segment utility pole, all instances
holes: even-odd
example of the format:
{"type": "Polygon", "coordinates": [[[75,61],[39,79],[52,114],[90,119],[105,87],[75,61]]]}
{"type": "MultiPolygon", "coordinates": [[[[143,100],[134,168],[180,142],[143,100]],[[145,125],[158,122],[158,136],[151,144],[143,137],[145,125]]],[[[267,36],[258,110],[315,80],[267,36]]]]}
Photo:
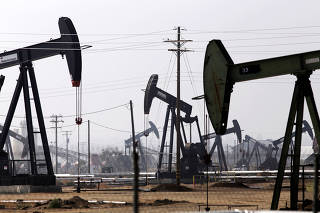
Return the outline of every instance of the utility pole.
{"type": "Polygon", "coordinates": [[[56,170],[55,172],[57,175],[58,171],[58,147],[57,143],[58,145],[57,129],[62,127],[58,127],[58,123],[63,122],[65,122],[62,119],[62,115],[53,115],[51,116],[52,120],[49,122],[55,123],[55,127],[52,128],[55,128],[55,149],[56,147],[55,154],[56,167],[55,170],[56,170]],[[60,120],[57,119],[60,118],[60,120]]]}
{"type": "Polygon", "coordinates": [[[177,29],[177,40],[167,40],[164,42],[169,42],[175,45],[177,49],[168,49],[168,51],[172,51],[176,53],[177,59],[177,99],[176,106],[177,110],[176,125],[177,136],[176,151],[176,184],[180,186],[180,177],[181,179],[180,170],[181,170],[180,165],[180,146],[181,142],[180,133],[180,86],[180,57],[183,52],[186,52],[191,50],[185,49],[186,48],[182,49],[181,48],[185,43],[193,41],[191,40],[181,40],[181,30],[180,26],[175,29],[176,31],[177,29]]]}
{"type": "Polygon", "coordinates": [[[69,160],[68,162],[69,154],[69,148],[68,150],[69,144],[69,135],[71,135],[72,131],[61,131],[65,133],[61,135],[65,135],[66,137],[66,173],[68,173],[68,168],[69,160]]]}
{"type": "Polygon", "coordinates": [[[91,164],[90,159],[90,120],[88,120],[88,172],[90,175],[90,162],[91,164]]]}
{"type": "Polygon", "coordinates": [[[138,154],[136,149],[137,147],[137,143],[135,139],[135,131],[134,122],[133,111],[132,100],[130,100],[130,104],[131,120],[132,132],[133,150],[132,155],[133,153],[133,160],[134,178],[133,188],[134,192],[134,200],[133,198],[134,203],[133,207],[134,213],[138,213],[139,211],[139,193],[138,195],[139,189],[139,170],[138,161],[139,159],[138,154]]]}

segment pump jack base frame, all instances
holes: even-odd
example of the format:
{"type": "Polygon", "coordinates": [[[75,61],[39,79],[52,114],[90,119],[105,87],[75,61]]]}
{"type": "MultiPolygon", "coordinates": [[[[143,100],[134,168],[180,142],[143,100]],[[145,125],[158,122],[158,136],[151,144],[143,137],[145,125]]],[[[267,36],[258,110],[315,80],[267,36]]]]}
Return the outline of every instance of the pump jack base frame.
{"type": "Polygon", "coordinates": [[[55,175],[39,175],[41,174],[36,175],[32,175],[26,174],[26,175],[6,176],[1,176],[0,179],[0,186],[20,185],[30,185],[34,186],[49,185],[55,185],[56,183],[56,179],[55,175]]]}
{"type": "Polygon", "coordinates": [[[20,73],[11,103],[5,120],[0,138],[0,186],[17,185],[31,185],[35,186],[44,185],[56,185],[56,178],[54,174],[51,159],[45,127],[38,90],[33,67],[31,62],[20,64],[20,73]],[[11,168],[10,161],[8,158],[8,154],[3,150],[8,134],[14,114],[19,98],[20,94],[23,89],[26,118],[30,159],[31,171],[26,174],[14,174],[11,172],[4,171],[4,168],[11,168]],[[31,85],[35,107],[36,110],[41,138],[46,165],[47,174],[39,174],[38,169],[39,164],[36,158],[36,152],[34,140],[34,135],[36,132],[34,131],[31,110],[28,77],[28,72],[31,85]]]}
{"type": "Polygon", "coordinates": [[[304,101],[304,97],[306,101],[313,126],[317,142],[320,143],[320,124],[319,115],[316,106],[312,89],[309,78],[312,72],[313,71],[308,71],[302,74],[297,74],[297,79],[294,90],[285,134],[282,150],[278,168],[277,179],[274,188],[273,196],[271,206],[271,210],[277,210],[278,208],[279,201],[285,169],[288,155],[289,147],[291,140],[291,135],[293,130],[293,126],[296,125],[296,130],[294,148],[293,156],[291,156],[293,159],[292,172],[290,182],[290,210],[297,210],[298,196],[299,172],[301,148],[302,126],[303,117],[304,101]]]}

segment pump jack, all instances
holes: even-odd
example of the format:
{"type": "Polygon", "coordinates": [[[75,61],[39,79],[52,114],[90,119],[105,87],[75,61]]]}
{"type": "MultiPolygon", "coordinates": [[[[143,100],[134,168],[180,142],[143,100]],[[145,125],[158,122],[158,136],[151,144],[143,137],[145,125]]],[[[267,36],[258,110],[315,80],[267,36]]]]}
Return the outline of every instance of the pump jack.
{"type": "Polygon", "coordinates": [[[303,118],[304,98],[306,99],[307,104],[314,129],[317,142],[320,144],[320,122],[309,77],[315,70],[320,68],[320,51],[315,51],[261,60],[238,64],[234,64],[226,49],[220,40],[212,40],[207,46],[204,63],[204,94],[209,115],[212,124],[215,130],[219,134],[225,134],[229,110],[230,100],[232,90],[235,83],[245,81],[270,77],[291,74],[295,75],[297,79],[294,90],[286,129],[278,170],[271,206],[271,210],[276,210],[278,206],[289,148],[293,126],[296,125],[296,131],[293,158],[293,167],[291,176],[290,193],[290,210],[297,210],[298,197],[299,171],[299,165],[301,150],[302,122],[303,118]]]}
{"type": "MultiPolygon", "coordinates": [[[[261,166],[263,164],[261,161],[261,157],[260,150],[265,151],[266,155],[264,162],[269,162],[268,165],[272,165],[273,166],[266,168],[262,168],[265,169],[272,169],[270,170],[276,169],[277,165],[277,160],[272,157],[272,152],[273,148],[271,144],[270,143],[267,147],[264,143],[253,138],[248,135],[245,135],[245,139],[243,141],[243,145],[247,144],[247,150],[245,154],[244,153],[242,157],[237,163],[237,167],[240,167],[245,166],[247,170],[250,170],[250,166],[251,160],[255,153],[256,161],[256,169],[262,169],[261,166]],[[250,153],[250,143],[254,144],[250,153]]],[[[245,149],[243,149],[243,152],[245,152],[245,149]]]]}
{"type": "MultiPolygon", "coordinates": [[[[303,126],[301,131],[302,133],[307,132],[311,139],[315,138],[314,137],[314,135],[311,127],[307,121],[305,120],[301,123],[303,123],[303,126]]],[[[276,151],[276,155],[279,149],[278,145],[279,145],[284,142],[284,137],[278,139],[274,141],[272,141],[272,142],[274,149],[276,151]]],[[[294,131],[291,135],[291,138],[294,138],[295,137],[295,133],[294,131]]]]}
{"type": "MultiPolygon", "coordinates": [[[[203,135],[202,138],[205,142],[206,141],[209,139],[215,138],[215,141],[209,152],[209,155],[212,156],[214,152],[216,147],[217,147],[218,158],[219,160],[220,170],[228,171],[228,168],[225,156],[224,150],[223,148],[221,135],[219,135],[215,133],[209,133],[211,134],[203,135]]],[[[234,127],[227,129],[225,135],[228,134],[235,133],[237,137],[239,143],[243,142],[242,141],[242,135],[240,126],[237,120],[232,120],[234,127]]]]}
{"type": "MultiPolygon", "coordinates": [[[[154,124],[153,122],[149,121],[150,127],[144,131],[139,133],[136,135],[135,136],[136,143],[140,153],[142,167],[143,167],[144,170],[146,166],[147,157],[146,159],[145,156],[142,144],[140,139],[147,136],[151,133],[153,132],[156,136],[158,139],[159,137],[159,133],[157,128],[154,124]]],[[[133,143],[133,139],[131,136],[129,139],[125,140],[125,156],[127,153],[127,149],[130,156],[132,145],[133,147],[132,141],[133,143]]]]}
{"type": "MultiPolygon", "coordinates": [[[[242,150],[243,154],[241,159],[237,162],[236,167],[239,168],[243,168],[244,165],[248,171],[249,169],[250,171],[250,165],[252,157],[255,155],[256,159],[256,168],[257,170],[260,169],[261,161],[260,149],[261,149],[266,152],[270,147],[265,146],[265,144],[261,143],[255,139],[247,135],[246,134],[242,144],[242,150]],[[252,148],[250,153],[250,143],[252,143],[254,144],[252,148]],[[247,151],[245,151],[245,145],[247,145],[247,151]]],[[[236,150],[237,149],[233,150],[236,151],[236,150]]]]}
{"type": "MultiPolygon", "coordinates": [[[[175,125],[176,115],[175,111],[177,98],[170,94],[156,87],[158,80],[158,75],[154,74],[150,77],[145,91],[144,102],[144,113],[149,114],[153,98],[157,98],[164,102],[168,104],[166,114],[163,132],[160,149],[159,157],[158,161],[157,170],[158,177],[175,177],[175,175],[172,171],[172,161],[174,129],[177,126],[175,125]],[[168,164],[167,171],[163,172],[161,170],[164,152],[167,131],[169,119],[171,113],[171,118],[170,141],[169,149],[168,164]]],[[[180,110],[185,113],[185,117],[181,117],[181,125],[183,137],[185,144],[184,144],[182,139],[182,135],[177,135],[177,137],[180,137],[181,144],[180,145],[182,154],[181,163],[181,171],[182,177],[189,177],[195,174],[197,174],[205,168],[205,164],[203,163],[206,152],[203,140],[202,140],[197,116],[193,117],[190,116],[192,111],[192,106],[185,102],[181,100],[180,103],[180,110]],[[182,122],[189,124],[196,123],[198,132],[200,139],[200,143],[187,143],[187,139],[184,127],[182,122]]]]}
{"type": "MultiPolygon", "coordinates": [[[[283,137],[273,141],[269,141],[272,143],[267,146],[262,143],[262,142],[255,139],[247,135],[246,134],[244,141],[243,140],[244,144],[246,142],[248,146],[247,147],[247,157],[246,159],[244,154],[243,158],[238,162],[237,166],[240,166],[245,165],[249,171],[250,167],[250,163],[252,158],[255,153],[256,155],[256,161],[257,169],[268,170],[276,170],[278,167],[277,153],[278,153],[280,144],[283,143],[284,139],[283,137]],[[265,153],[265,158],[263,162],[261,162],[261,157],[260,153],[259,148],[263,150],[265,153]],[[254,144],[250,154],[249,155],[250,150],[249,148],[250,146],[250,142],[254,144]],[[274,150],[276,152],[273,154],[274,150]]],[[[304,120],[303,123],[302,133],[307,132],[309,136],[313,139],[313,134],[312,130],[310,126],[306,120],[304,120]]],[[[295,137],[295,132],[294,131],[291,135],[291,139],[295,137]]]]}
{"type": "Polygon", "coordinates": [[[20,73],[16,86],[0,137],[0,156],[1,160],[0,167],[0,185],[55,185],[56,179],[53,171],[44,121],[41,106],[39,94],[36,81],[34,69],[32,63],[33,61],[57,55],[65,55],[72,81],[72,87],[79,87],[81,79],[81,50],[79,40],[76,31],[72,22],[68,17],[60,17],[58,23],[61,35],[60,38],[18,49],[6,52],[0,54],[0,69],[2,69],[17,65],[20,65],[20,73]],[[27,126],[28,140],[31,169],[31,173],[23,176],[14,175],[7,172],[3,169],[13,165],[14,161],[9,162],[7,153],[3,150],[20,94],[23,88],[25,110],[27,126]],[[47,174],[39,174],[34,141],[34,133],[40,133],[42,142],[47,170],[47,174]],[[31,110],[28,79],[28,72],[31,85],[40,132],[34,132],[31,110]]]}

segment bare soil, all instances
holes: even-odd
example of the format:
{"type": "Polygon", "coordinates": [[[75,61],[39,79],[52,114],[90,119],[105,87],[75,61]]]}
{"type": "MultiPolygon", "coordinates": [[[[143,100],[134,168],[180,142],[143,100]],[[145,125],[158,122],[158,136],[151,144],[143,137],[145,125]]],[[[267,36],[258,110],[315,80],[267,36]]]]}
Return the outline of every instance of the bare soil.
{"type": "MultiPolygon", "coordinates": [[[[0,202],[0,212],[29,212],[33,213],[56,212],[72,213],[79,212],[133,212],[133,193],[130,186],[111,186],[105,185],[100,187],[101,191],[95,191],[89,189],[80,193],[74,192],[74,187],[63,187],[63,193],[37,193],[0,195],[0,200],[20,200],[15,203],[0,202]],[[57,199],[60,203],[60,208],[49,208],[50,202],[57,199]],[[44,203],[24,203],[23,200],[48,200],[44,203]],[[104,203],[101,201],[122,201],[127,204],[104,203]],[[89,203],[90,199],[98,201],[97,203],[89,203]]],[[[183,185],[179,187],[168,185],[154,185],[141,187],[144,191],[139,191],[140,212],[165,212],[188,211],[199,211],[199,205],[201,210],[204,210],[206,202],[206,185],[183,185]]],[[[211,210],[227,210],[228,206],[232,209],[244,209],[255,210],[258,206],[258,209],[269,209],[271,202],[273,191],[273,182],[264,182],[260,183],[230,184],[220,183],[210,183],[209,192],[209,203],[211,210]]],[[[282,190],[279,204],[279,208],[283,208],[289,204],[289,190],[282,190]]],[[[312,199],[312,191],[307,189],[306,198],[312,199]]],[[[301,192],[298,197],[301,198],[301,192]]],[[[287,181],[284,185],[288,184],[287,181]]]]}

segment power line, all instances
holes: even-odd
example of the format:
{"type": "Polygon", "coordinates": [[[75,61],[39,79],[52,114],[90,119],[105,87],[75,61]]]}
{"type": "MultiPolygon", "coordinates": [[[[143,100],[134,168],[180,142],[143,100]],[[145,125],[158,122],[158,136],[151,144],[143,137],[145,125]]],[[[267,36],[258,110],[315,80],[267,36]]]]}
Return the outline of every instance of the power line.
{"type": "Polygon", "coordinates": [[[0,35],[20,35],[27,36],[25,35],[36,36],[52,36],[69,35],[88,36],[131,36],[136,37],[136,36],[155,35],[162,35],[162,33],[171,31],[171,29],[167,29],[169,30],[163,30],[150,32],[144,33],[84,33],[70,34],[66,34],[48,33],[36,33],[18,32],[1,32],[0,35]]]}
{"type": "MultiPolygon", "coordinates": [[[[99,113],[111,110],[125,106],[126,106],[130,103],[124,103],[126,104],[119,105],[114,107],[108,108],[103,109],[91,112],[83,113],[81,114],[83,115],[87,115],[99,113]]],[[[76,115],[65,115],[67,116],[63,116],[66,117],[73,117],[76,115]]]]}
{"type": "MultiPolygon", "coordinates": [[[[1,32],[0,35],[12,35],[33,36],[52,36],[69,35],[88,36],[92,36],[92,37],[96,36],[100,37],[101,36],[119,36],[121,37],[111,38],[114,39],[119,39],[135,37],[139,36],[156,35],[163,35],[163,33],[171,31],[170,29],[166,30],[163,30],[144,33],[87,33],[67,34],[49,33],[45,33],[13,32],[1,32]],[[122,36],[126,36],[127,37],[122,37],[122,36]]],[[[246,32],[267,31],[271,31],[288,30],[299,29],[316,28],[320,28],[320,25],[312,25],[308,26],[301,26],[283,27],[261,28],[248,29],[230,30],[189,30],[184,33],[187,34],[197,34],[218,33],[239,33],[246,32]]]]}
{"type": "MultiPolygon", "coordinates": [[[[90,112],[82,113],[82,115],[86,115],[95,114],[111,110],[125,106],[126,106],[129,104],[127,103],[119,105],[113,107],[101,109],[101,110],[94,111],[90,112]]],[[[14,116],[14,118],[27,118],[24,116],[14,116]]],[[[73,117],[76,115],[65,115],[67,116],[62,116],[65,117],[73,117]]],[[[52,116],[44,116],[44,118],[49,119],[47,118],[52,118],[52,116]]],[[[2,117],[6,117],[8,115],[1,114],[0,116],[2,117]]],[[[35,118],[37,117],[32,117],[35,118]]]]}
{"type": "MultiPolygon", "coordinates": [[[[122,84],[126,85],[130,84],[134,82],[139,82],[139,83],[143,81],[144,82],[149,79],[149,74],[147,75],[143,74],[145,75],[135,75],[134,77],[121,79],[115,79],[107,81],[98,82],[92,83],[86,83],[87,86],[90,85],[101,85],[99,84],[108,85],[113,84],[118,85],[122,85],[122,84]],[[134,80],[133,82],[133,79],[140,79],[138,80],[134,80]],[[127,82],[128,81],[130,82],[127,82]]],[[[44,89],[46,88],[41,89],[42,91],[55,90],[70,90],[70,87],[66,87],[62,88],[60,87],[58,88],[50,88],[44,89]]],[[[164,79],[168,79],[168,77],[170,81],[171,75],[170,73],[158,73],[159,75],[163,76],[165,76],[160,79],[161,82],[164,79]]],[[[88,87],[84,87],[84,89],[90,89],[100,87],[98,86],[90,86],[88,87]]],[[[202,72],[193,72],[193,74],[203,75],[202,74],[202,72]]],[[[180,77],[188,77],[183,75],[180,77]]],[[[43,92],[41,93],[45,93],[47,92],[43,92]]]]}
{"type": "Polygon", "coordinates": [[[245,45],[231,46],[227,46],[227,48],[235,48],[252,47],[271,47],[280,46],[295,45],[312,44],[320,44],[320,41],[312,41],[310,42],[300,42],[288,43],[284,43],[270,44],[266,44],[250,45],[245,45]]]}
{"type": "Polygon", "coordinates": [[[130,133],[130,131],[122,130],[113,128],[103,125],[97,123],[92,121],[91,119],[91,123],[97,126],[111,130],[125,133],[130,133]]]}
{"type": "MultiPolygon", "coordinates": [[[[86,89],[85,90],[83,93],[84,94],[89,94],[105,92],[109,92],[113,91],[126,89],[133,88],[137,88],[145,86],[145,80],[141,80],[143,81],[138,81],[142,83],[137,83],[130,86],[118,87],[109,86],[103,87],[104,86],[98,87],[94,87],[86,89]],[[101,89],[102,88],[104,89],[101,89]]],[[[54,95],[42,96],[41,94],[41,99],[51,98],[67,96],[73,96],[74,94],[73,92],[69,92],[67,88],[66,91],[51,92],[45,93],[48,94],[56,94],[58,95],[54,95]]],[[[4,97],[0,98],[0,102],[6,102],[11,101],[11,99],[8,95],[7,97],[4,97]]],[[[188,76],[182,76],[183,78],[188,76]]],[[[174,81],[175,79],[171,80],[174,81]]],[[[125,84],[128,85],[128,83],[125,84]]],[[[184,81],[186,80],[181,80],[184,81]]],[[[120,83],[119,85],[121,85],[120,83]]]]}
{"type": "MultiPolygon", "coordinates": [[[[173,72],[175,61],[176,58],[175,58],[171,57],[173,56],[173,52],[170,57],[170,62],[169,60],[168,68],[166,73],[166,77],[168,73],[169,73],[171,65],[171,61],[172,63],[172,67],[170,74],[168,78],[165,78],[164,85],[164,91],[167,91],[166,83],[167,84],[169,85],[170,80],[173,72]],[[173,62],[172,62],[172,58],[173,58],[173,62]]],[[[162,108],[162,103],[164,102],[160,101],[158,105],[157,112],[157,120],[158,120],[160,113],[159,113],[162,108]]]]}
{"type": "MultiPolygon", "coordinates": [[[[183,57],[184,57],[184,61],[187,71],[187,72],[189,75],[189,79],[194,93],[194,97],[198,96],[198,93],[196,88],[194,84],[194,81],[191,68],[188,58],[187,54],[184,54],[183,57]]],[[[195,102],[197,103],[197,107],[200,114],[201,110],[200,112],[200,106],[199,102],[195,102]]]]}
{"type": "MultiPolygon", "coordinates": [[[[85,54],[98,53],[112,52],[119,51],[159,51],[164,50],[166,49],[158,48],[159,49],[151,48],[144,48],[147,47],[151,47],[160,46],[160,44],[154,45],[149,45],[145,44],[147,45],[135,45],[125,46],[106,48],[94,48],[86,50],[85,54]]],[[[311,41],[309,42],[299,42],[287,43],[271,44],[251,45],[246,45],[230,46],[227,48],[234,48],[253,47],[264,47],[271,46],[269,47],[280,46],[294,45],[315,44],[319,44],[320,42],[320,41],[311,41]]],[[[19,48],[19,49],[30,50],[45,50],[60,51],[58,50],[65,51],[80,51],[83,49],[69,48],[38,48],[27,47],[23,48],[19,48]]],[[[222,40],[225,41],[246,40],[252,40],[250,39],[234,39],[230,40],[222,40]]],[[[204,51],[204,47],[196,48],[196,47],[192,49],[203,49],[204,51]]],[[[208,41],[197,41],[200,42],[210,42],[208,41]]]]}
{"type": "MultiPolygon", "coordinates": [[[[281,39],[294,38],[307,37],[311,37],[320,36],[320,34],[316,34],[318,35],[303,35],[281,36],[262,37],[248,38],[243,38],[227,39],[222,39],[222,41],[249,41],[260,40],[277,39],[281,39]]],[[[197,41],[200,42],[209,42],[207,41],[197,41]]]]}
{"type": "Polygon", "coordinates": [[[266,31],[272,31],[287,30],[298,29],[315,28],[320,28],[320,25],[313,25],[311,26],[302,26],[284,27],[264,28],[247,29],[233,30],[214,30],[210,31],[206,30],[205,31],[197,30],[192,30],[188,32],[184,33],[187,34],[199,34],[216,33],[244,33],[249,32],[266,31]]]}

